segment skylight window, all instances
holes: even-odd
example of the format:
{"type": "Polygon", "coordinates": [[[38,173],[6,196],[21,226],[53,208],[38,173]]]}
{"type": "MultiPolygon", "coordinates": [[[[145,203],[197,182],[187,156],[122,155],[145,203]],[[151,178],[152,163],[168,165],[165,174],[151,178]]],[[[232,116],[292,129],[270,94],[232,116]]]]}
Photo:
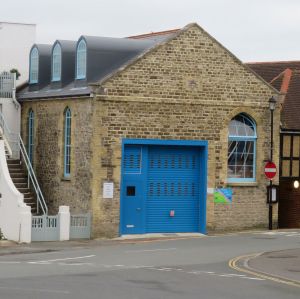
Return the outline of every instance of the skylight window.
{"type": "Polygon", "coordinates": [[[30,55],[30,64],[29,79],[29,83],[31,84],[38,83],[38,74],[39,60],[39,56],[38,49],[35,47],[31,50],[30,55]]]}
{"type": "Polygon", "coordinates": [[[86,42],[82,39],[81,39],[77,47],[77,52],[76,59],[77,57],[76,70],[76,79],[85,79],[86,77],[86,69],[87,53],[86,42]]]}
{"type": "Polygon", "coordinates": [[[54,46],[52,54],[52,81],[60,81],[61,79],[61,65],[62,61],[61,56],[62,56],[61,51],[61,47],[59,43],[58,43],[54,46]]]}

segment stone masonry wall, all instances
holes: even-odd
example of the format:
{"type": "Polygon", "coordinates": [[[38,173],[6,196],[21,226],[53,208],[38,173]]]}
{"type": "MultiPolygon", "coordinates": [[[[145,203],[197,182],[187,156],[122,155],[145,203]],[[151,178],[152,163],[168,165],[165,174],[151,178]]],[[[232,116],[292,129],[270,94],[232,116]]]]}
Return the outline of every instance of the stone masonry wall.
{"type": "Polygon", "coordinates": [[[28,113],[31,108],[34,112],[34,132],[34,168],[43,193],[51,213],[57,213],[59,205],[69,205],[72,213],[78,213],[90,211],[91,191],[91,167],[90,165],[92,153],[90,148],[92,135],[92,101],[89,97],[84,99],[60,99],[26,102],[22,103],[22,135],[26,148],[28,143],[28,113]],[[64,168],[63,164],[64,154],[64,111],[68,106],[71,110],[71,174],[70,178],[64,178],[64,168]]]}
{"type": "MultiPolygon", "coordinates": [[[[92,193],[92,200],[94,227],[94,235],[114,236],[118,234],[119,225],[121,156],[121,138],[143,138],[205,140],[209,141],[208,188],[223,187],[233,187],[233,201],[231,205],[214,204],[212,195],[208,193],[207,204],[207,223],[208,229],[224,230],[239,229],[262,226],[266,227],[268,220],[268,208],[266,204],[266,180],[263,175],[264,161],[268,159],[270,150],[270,113],[268,107],[268,100],[271,95],[276,95],[276,91],[263,82],[249,70],[237,59],[195,24],[187,28],[175,38],[150,52],[99,86],[95,86],[96,93],[93,120],[93,136],[92,151],[97,154],[93,155],[92,170],[93,174],[92,193]],[[227,175],[228,125],[233,116],[242,112],[246,113],[256,121],[258,131],[256,169],[256,182],[245,184],[227,184],[227,175]],[[114,200],[103,199],[101,185],[106,181],[113,181],[115,185],[114,200]]],[[[274,121],[274,160],[278,165],[279,133],[279,109],[276,110],[274,121]]],[[[278,219],[274,215],[274,223],[278,219]]]]}

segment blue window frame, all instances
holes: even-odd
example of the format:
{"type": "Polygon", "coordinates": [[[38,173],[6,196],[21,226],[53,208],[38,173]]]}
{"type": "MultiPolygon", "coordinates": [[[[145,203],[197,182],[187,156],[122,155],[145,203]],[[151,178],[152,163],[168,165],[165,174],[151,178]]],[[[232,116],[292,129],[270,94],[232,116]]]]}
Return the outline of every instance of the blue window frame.
{"type": "Polygon", "coordinates": [[[28,154],[29,160],[33,165],[33,161],[34,145],[34,113],[32,109],[30,109],[28,115],[28,154]]]}
{"type": "Polygon", "coordinates": [[[87,55],[87,51],[86,42],[82,39],[81,39],[77,46],[76,63],[76,79],[85,79],[86,77],[86,69],[87,55]]]}
{"type": "Polygon", "coordinates": [[[64,119],[64,177],[68,177],[70,176],[71,164],[71,112],[70,108],[68,108],[65,110],[64,119]]]}
{"type": "Polygon", "coordinates": [[[29,83],[33,84],[34,83],[38,83],[38,74],[39,60],[39,56],[38,49],[35,47],[31,50],[30,55],[30,64],[29,79],[29,83]]]}
{"type": "Polygon", "coordinates": [[[230,122],[229,126],[228,149],[228,182],[255,182],[256,176],[256,142],[257,138],[256,129],[256,124],[250,117],[243,113],[241,113],[234,117],[230,122]]]}
{"type": "Polygon", "coordinates": [[[61,51],[61,47],[59,43],[56,43],[56,44],[53,49],[52,56],[52,81],[60,81],[61,79],[61,55],[62,57],[61,51]]]}

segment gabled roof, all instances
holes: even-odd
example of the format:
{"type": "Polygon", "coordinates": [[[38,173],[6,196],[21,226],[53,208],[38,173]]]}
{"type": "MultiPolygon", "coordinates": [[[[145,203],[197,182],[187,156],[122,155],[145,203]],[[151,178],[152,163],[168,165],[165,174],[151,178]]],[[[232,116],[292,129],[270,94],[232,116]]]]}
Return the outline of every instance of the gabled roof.
{"type": "MultiPolygon", "coordinates": [[[[75,73],[67,85],[59,88],[53,88],[53,84],[49,81],[47,85],[42,88],[32,91],[27,87],[18,92],[18,98],[20,101],[28,99],[38,99],[56,97],[64,97],[78,95],[89,95],[92,90],[89,85],[90,83],[99,82],[125,65],[130,61],[161,42],[161,40],[144,38],[135,39],[125,38],[115,38],[88,36],[81,36],[78,41],[84,39],[87,46],[87,76],[86,80],[75,80],[75,73]]],[[[65,43],[62,44],[70,46],[72,46],[65,43]]],[[[51,49],[53,46],[47,45],[51,49]]],[[[74,67],[76,62],[74,57],[74,67]]],[[[167,37],[164,34],[164,39],[167,37]]]]}
{"type": "Polygon", "coordinates": [[[82,36],[79,41],[84,38],[87,44],[87,53],[90,49],[91,57],[87,57],[87,68],[90,64],[92,70],[91,75],[88,74],[89,70],[87,70],[87,80],[75,80],[63,88],[55,89],[51,88],[51,84],[41,89],[32,92],[26,88],[18,92],[18,99],[22,101],[28,99],[39,99],[55,97],[63,97],[79,95],[90,95],[92,91],[92,86],[99,86],[104,82],[128,68],[140,59],[153,51],[159,47],[164,45],[175,38],[193,27],[197,27],[204,34],[226,51],[233,59],[237,63],[243,67],[248,71],[252,72],[258,79],[262,81],[277,93],[276,89],[246,65],[242,63],[239,59],[196,23],[190,23],[180,30],[176,29],[128,37],[129,38],[112,38],[98,37],[82,36]]]}
{"type": "Polygon", "coordinates": [[[284,95],[284,100],[282,106],[281,117],[282,129],[295,130],[300,130],[300,116],[299,118],[300,111],[300,61],[281,61],[277,62],[267,62],[247,63],[246,65],[251,68],[284,95]]]}

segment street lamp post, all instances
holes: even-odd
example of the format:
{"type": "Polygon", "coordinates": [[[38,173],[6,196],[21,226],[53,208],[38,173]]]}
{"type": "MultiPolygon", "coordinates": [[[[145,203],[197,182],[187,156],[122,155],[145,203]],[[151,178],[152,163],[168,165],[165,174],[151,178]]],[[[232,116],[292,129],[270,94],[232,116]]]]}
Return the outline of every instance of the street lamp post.
{"type": "MultiPolygon", "coordinates": [[[[273,162],[273,114],[275,109],[276,103],[276,99],[272,96],[269,100],[269,109],[271,113],[271,132],[270,151],[270,161],[273,162]]],[[[270,181],[268,196],[269,210],[269,230],[272,230],[272,223],[273,215],[272,217],[273,212],[272,205],[272,188],[273,184],[272,183],[272,178],[270,181]]]]}

